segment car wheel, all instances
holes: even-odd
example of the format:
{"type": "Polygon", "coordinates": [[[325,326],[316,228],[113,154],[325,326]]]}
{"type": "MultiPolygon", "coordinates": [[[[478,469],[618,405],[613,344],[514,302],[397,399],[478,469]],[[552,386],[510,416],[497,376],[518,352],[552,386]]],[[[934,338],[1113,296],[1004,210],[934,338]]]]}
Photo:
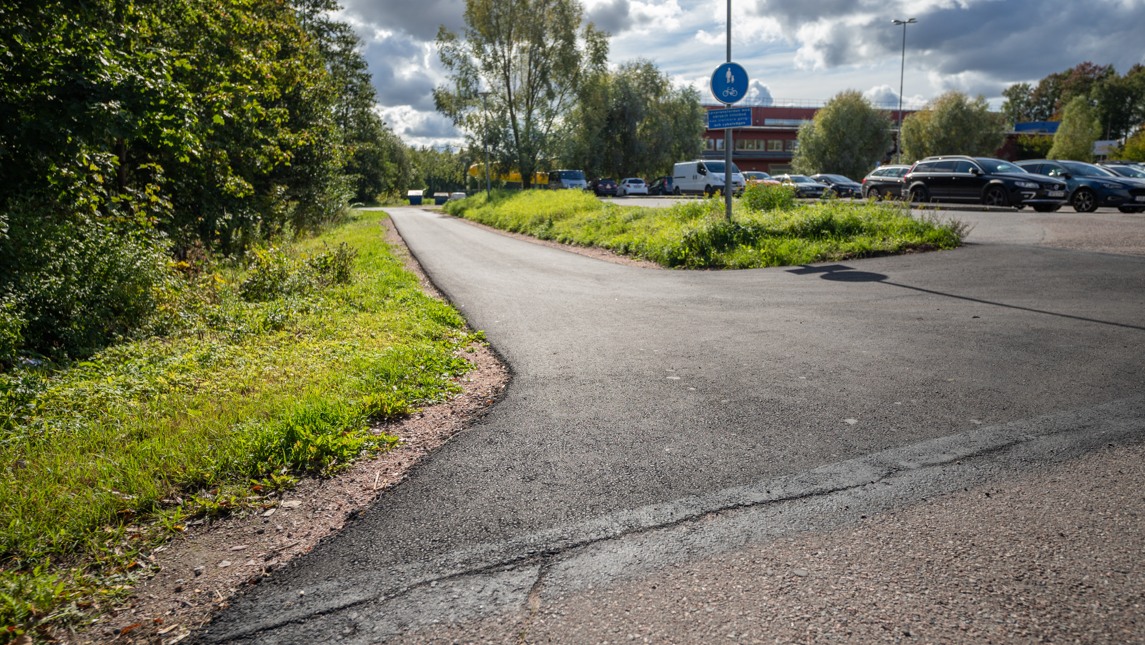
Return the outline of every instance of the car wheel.
{"type": "Polygon", "coordinates": [[[678,186],[673,188],[673,194],[677,196],[681,195],[681,190],[678,186]]]}
{"type": "Polygon", "coordinates": [[[1055,212],[1060,209],[1060,205],[1047,205],[1040,204],[1032,206],[1036,212],[1043,213],[1055,212]]]}
{"type": "Polygon", "coordinates": [[[1080,188],[1074,192],[1070,202],[1076,212],[1087,213],[1094,212],[1097,208],[1097,201],[1095,193],[1091,190],[1084,188],[1080,188]]]}
{"type": "Polygon", "coordinates": [[[909,201],[913,203],[924,203],[930,201],[928,190],[924,187],[920,186],[916,186],[911,188],[909,192],[909,201]]]}
{"type": "Polygon", "coordinates": [[[984,205],[1001,207],[1006,206],[1010,206],[1010,201],[1006,190],[1000,186],[990,186],[984,194],[982,201],[984,205]]]}

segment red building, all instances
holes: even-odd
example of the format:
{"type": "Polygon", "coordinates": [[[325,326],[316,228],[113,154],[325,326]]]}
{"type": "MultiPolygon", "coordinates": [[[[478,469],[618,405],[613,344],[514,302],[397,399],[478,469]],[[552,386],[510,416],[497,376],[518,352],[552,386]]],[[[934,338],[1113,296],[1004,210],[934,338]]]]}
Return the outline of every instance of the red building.
{"type": "MultiPolygon", "coordinates": [[[[822,105],[803,101],[803,105],[771,106],[751,106],[752,126],[732,130],[733,144],[733,162],[743,171],[758,170],[773,174],[791,172],[791,162],[796,148],[799,128],[803,123],[811,121],[822,105]]],[[[703,159],[724,160],[725,131],[708,129],[704,134],[703,159]]],[[[897,110],[888,110],[888,127],[894,130],[894,123],[890,119],[898,116],[897,110]]],[[[723,106],[709,105],[705,109],[712,110],[723,109],[723,106]]],[[[915,110],[903,110],[904,114],[908,115],[915,110]]]]}

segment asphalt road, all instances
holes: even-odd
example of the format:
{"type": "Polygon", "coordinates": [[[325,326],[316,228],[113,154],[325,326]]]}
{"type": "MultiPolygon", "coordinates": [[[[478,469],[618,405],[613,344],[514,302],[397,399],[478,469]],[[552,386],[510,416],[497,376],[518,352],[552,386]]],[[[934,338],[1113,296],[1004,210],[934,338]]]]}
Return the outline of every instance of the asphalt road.
{"type": "MultiPolygon", "coordinates": [[[[403,237],[430,277],[511,366],[513,380],[504,399],[473,428],[454,439],[338,536],[242,596],[198,637],[205,642],[305,643],[446,640],[601,642],[657,633],[650,628],[631,634],[635,611],[584,599],[677,571],[797,535],[831,536],[874,516],[932,506],[926,500],[1079,462],[1099,450],[1135,448],[1145,435],[1145,254],[1123,248],[1145,227],[1145,218],[1111,213],[1079,223],[1071,214],[950,213],[975,225],[963,249],[805,267],[719,272],[661,271],[617,265],[499,235],[416,207],[389,210],[403,237]],[[1087,240],[1071,249],[1070,235],[1087,240]]],[[[669,617],[673,604],[652,602],[643,624],[672,628],[652,640],[701,643],[721,628],[669,617]]],[[[745,567],[738,584],[761,576],[745,567]]]]}

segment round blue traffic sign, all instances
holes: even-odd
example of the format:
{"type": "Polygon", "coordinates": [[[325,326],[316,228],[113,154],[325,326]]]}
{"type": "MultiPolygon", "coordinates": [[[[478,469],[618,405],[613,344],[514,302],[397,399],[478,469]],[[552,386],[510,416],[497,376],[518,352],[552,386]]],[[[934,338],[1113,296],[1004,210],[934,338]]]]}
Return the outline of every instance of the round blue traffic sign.
{"type": "Polygon", "coordinates": [[[726,104],[738,102],[746,95],[748,87],[748,76],[743,67],[736,63],[730,62],[718,66],[711,77],[711,90],[714,97],[719,101],[726,104]]]}

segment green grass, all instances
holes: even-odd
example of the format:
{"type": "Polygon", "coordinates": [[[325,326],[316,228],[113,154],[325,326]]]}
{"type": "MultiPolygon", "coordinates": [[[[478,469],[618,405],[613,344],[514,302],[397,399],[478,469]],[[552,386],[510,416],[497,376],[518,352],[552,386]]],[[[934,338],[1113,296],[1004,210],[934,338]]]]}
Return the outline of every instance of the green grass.
{"type": "Polygon", "coordinates": [[[539,191],[495,193],[488,199],[482,194],[445,205],[446,212],[502,229],[569,244],[594,246],[675,268],[749,268],[787,266],[909,252],[959,247],[966,228],[960,222],[912,219],[907,205],[896,203],[828,201],[798,204],[784,187],[750,186],[743,198],[734,201],[732,221],[727,221],[723,199],[689,200],[667,208],[638,207],[604,202],[583,191],[539,191]]]}
{"type": "Polygon", "coordinates": [[[66,366],[28,363],[0,375],[0,643],[49,622],[76,618],[80,607],[115,601],[129,589],[131,577],[146,568],[144,553],[195,517],[211,517],[272,503],[272,493],[292,484],[299,475],[330,475],[364,452],[388,450],[399,438],[371,431],[371,423],[395,418],[460,391],[454,380],[471,368],[460,355],[476,339],[454,308],[426,296],[383,241],[382,214],[358,212],[353,221],[322,237],[290,248],[260,250],[247,267],[183,267],[191,284],[172,282],[152,337],[113,347],[81,363],[66,366]]]}

